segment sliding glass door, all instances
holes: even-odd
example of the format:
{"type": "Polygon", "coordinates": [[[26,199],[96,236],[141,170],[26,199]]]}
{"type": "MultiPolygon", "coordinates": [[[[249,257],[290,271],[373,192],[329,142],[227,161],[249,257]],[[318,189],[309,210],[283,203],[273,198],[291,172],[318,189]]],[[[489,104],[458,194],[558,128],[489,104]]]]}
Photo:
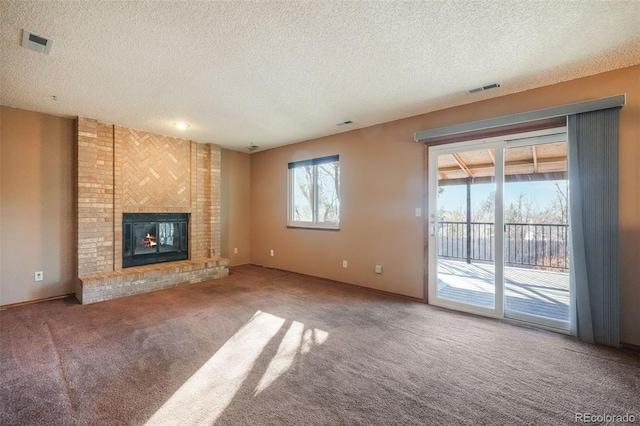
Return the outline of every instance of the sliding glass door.
{"type": "Polygon", "coordinates": [[[498,318],[505,317],[563,330],[569,329],[569,299],[568,184],[566,146],[566,132],[562,128],[532,134],[512,136],[508,139],[476,141],[429,148],[429,210],[428,214],[429,278],[429,302],[435,305],[498,318]]]}
{"type": "Polygon", "coordinates": [[[445,307],[495,317],[503,317],[502,254],[502,228],[495,225],[502,222],[502,199],[500,189],[503,184],[503,143],[463,144],[451,146],[432,148],[429,155],[430,162],[429,215],[429,272],[430,302],[445,307]]]}
{"type": "Polygon", "coordinates": [[[567,144],[566,133],[535,138],[507,141],[505,152],[505,177],[504,196],[505,204],[504,227],[504,265],[505,317],[521,320],[568,331],[570,314],[569,278],[569,184],[567,171],[567,144]]]}

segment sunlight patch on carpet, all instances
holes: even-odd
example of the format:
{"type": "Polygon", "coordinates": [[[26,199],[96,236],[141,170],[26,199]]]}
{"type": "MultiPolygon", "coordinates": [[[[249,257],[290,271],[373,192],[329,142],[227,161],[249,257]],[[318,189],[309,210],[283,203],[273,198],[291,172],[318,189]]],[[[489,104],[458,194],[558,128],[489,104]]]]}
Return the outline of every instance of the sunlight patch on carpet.
{"type": "MultiPolygon", "coordinates": [[[[276,336],[285,323],[285,319],[258,310],[249,321],[244,325],[195,373],[179,388],[147,422],[146,426],[213,424],[230,404],[251,373],[258,360],[271,340],[276,336]]],[[[280,343],[275,355],[270,361],[255,390],[256,396],[266,389],[291,368],[297,356],[308,353],[316,346],[323,344],[328,339],[328,333],[318,329],[305,329],[305,325],[293,320],[280,343]]]]}
{"type": "Polygon", "coordinates": [[[160,425],[213,424],[229,404],[248,376],[254,364],[268,343],[278,332],[284,323],[284,319],[259,311],[219,349],[198,371],[189,378],[149,420],[146,425],[160,425]]]}
{"type": "Polygon", "coordinates": [[[294,321],[285,335],[279,346],[276,354],[269,364],[255,390],[256,396],[262,392],[290,368],[298,354],[304,354],[309,352],[313,346],[319,345],[325,342],[329,334],[319,329],[310,329],[304,330],[304,324],[294,321]]]}

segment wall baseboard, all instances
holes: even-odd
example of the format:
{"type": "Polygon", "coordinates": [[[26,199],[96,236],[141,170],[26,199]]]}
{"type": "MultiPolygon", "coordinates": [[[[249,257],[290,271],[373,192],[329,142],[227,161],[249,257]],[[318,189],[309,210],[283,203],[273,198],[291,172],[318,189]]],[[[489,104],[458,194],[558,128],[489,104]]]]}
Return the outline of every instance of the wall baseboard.
{"type": "Polygon", "coordinates": [[[640,353],[640,346],[628,343],[621,342],[620,344],[620,348],[622,349],[629,350],[640,353]]]}
{"type": "Polygon", "coordinates": [[[60,295],[47,298],[33,300],[4,305],[0,305],[0,310],[4,310],[21,306],[39,303],[44,302],[61,299],[69,297],[75,297],[75,293],[70,293],[68,294],[60,295]]]}
{"type": "Polygon", "coordinates": [[[360,285],[343,282],[328,278],[315,276],[273,267],[266,266],[252,263],[250,263],[246,266],[254,266],[269,269],[279,270],[284,272],[293,273],[303,276],[308,276],[310,277],[323,279],[334,282],[341,285],[350,286],[375,293],[379,294],[412,301],[421,303],[425,303],[424,299],[404,295],[383,290],[376,289],[360,285]]]}

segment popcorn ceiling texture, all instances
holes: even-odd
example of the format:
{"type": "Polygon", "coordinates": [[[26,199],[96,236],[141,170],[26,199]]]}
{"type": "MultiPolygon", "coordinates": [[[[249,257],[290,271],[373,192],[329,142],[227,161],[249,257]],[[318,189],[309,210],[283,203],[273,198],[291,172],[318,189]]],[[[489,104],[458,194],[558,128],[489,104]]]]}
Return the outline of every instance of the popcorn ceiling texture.
{"type": "Polygon", "coordinates": [[[2,20],[0,98],[2,105],[60,115],[87,116],[137,129],[240,149],[252,143],[265,148],[296,142],[573,79],[640,63],[640,2],[636,0],[559,2],[553,1],[357,2],[54,2],[7,0],[0,2],[2,20]],[[55,40],[50,57],[20,47],[22,27],[55,40]],[[466,96],[464,90],[496,82],[502,83],[502,88],[466,96]],[[184,120],[192,126],[183,133],[172,124],[184,120]],[[348,118],[356,123],[350,126],[335,126],[348,118]]]}

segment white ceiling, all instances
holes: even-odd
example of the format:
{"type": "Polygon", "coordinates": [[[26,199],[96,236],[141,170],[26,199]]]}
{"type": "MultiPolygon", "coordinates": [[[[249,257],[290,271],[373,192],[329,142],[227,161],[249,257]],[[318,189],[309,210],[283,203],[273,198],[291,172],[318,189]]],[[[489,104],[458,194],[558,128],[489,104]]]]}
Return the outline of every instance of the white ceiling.
{"type": "Polygon", "coordinates": [[[0,0],[1,48],[0,104],[65,116],[83,116],[107,122],[241,150],[252,143],[264,149],[355,129],[448,107],[538,87],[640,63],[640,0],[614,1],[406,1],[217,2],[193,1],[81,2],[0,0]],[[23,28],[55,40],[49,56],[20,47],[23,28]],[[496,82],[503,87],[470,96],[464,90],[496,82]],[[191,127],[183,132],[172,126],[176,121],[186,121],[191,127]],[[353,119],[354,124],[337,127],[337,123],[353,119]]]}

